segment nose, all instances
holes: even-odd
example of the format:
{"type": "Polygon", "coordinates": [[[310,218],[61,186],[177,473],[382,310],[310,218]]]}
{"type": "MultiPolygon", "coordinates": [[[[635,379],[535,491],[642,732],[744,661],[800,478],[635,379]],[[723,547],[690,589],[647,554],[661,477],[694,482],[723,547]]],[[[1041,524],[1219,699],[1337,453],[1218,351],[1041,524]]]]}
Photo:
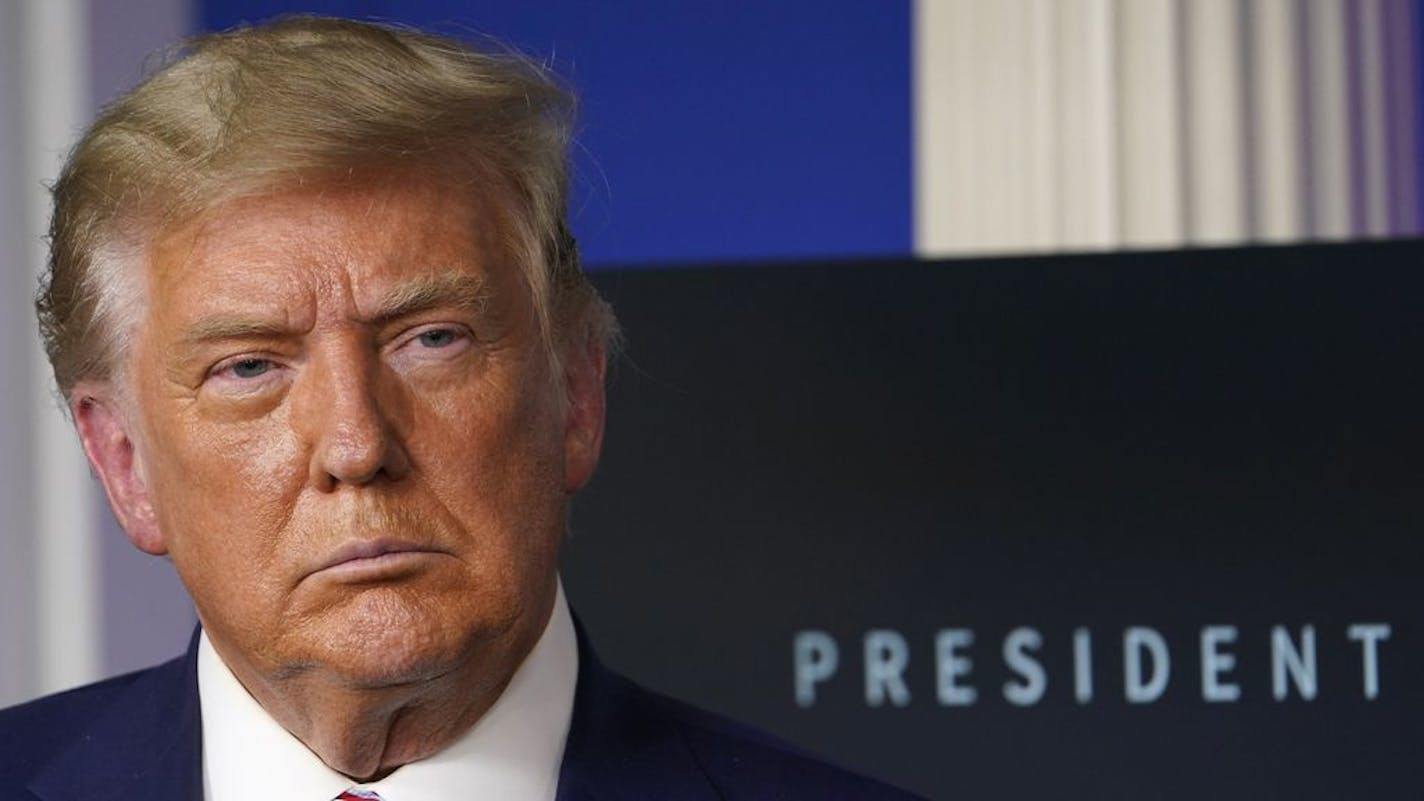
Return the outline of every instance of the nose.
{"type": "Polygon", "coordinates": [[[396,426],[389,415],[390,397],[384,398],[378,360],[350,352],[322,359],[313,359],[301,379],[302,402],[293,406],[297,425],[307,430],[310,447],[310,482],[321,491],[333,491],[344,485],[364,485],[383,480],[399,481],[410,472],[410,461],[396,426]]]}

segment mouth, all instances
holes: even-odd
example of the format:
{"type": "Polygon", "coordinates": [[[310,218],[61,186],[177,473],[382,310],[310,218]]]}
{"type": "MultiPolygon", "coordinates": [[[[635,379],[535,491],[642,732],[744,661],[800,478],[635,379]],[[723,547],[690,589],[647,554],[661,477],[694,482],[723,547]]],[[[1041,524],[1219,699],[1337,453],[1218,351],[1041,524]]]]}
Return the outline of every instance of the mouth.
{"type": "Polygon", "coordinates": [[[445,554],[441,551],[426,546],[391,540],[368,540],[347,543],[339,548],[313,571],[310,575],[345,581],[371,581],[395,578],[423,568],[429,561],[445,554]]]}

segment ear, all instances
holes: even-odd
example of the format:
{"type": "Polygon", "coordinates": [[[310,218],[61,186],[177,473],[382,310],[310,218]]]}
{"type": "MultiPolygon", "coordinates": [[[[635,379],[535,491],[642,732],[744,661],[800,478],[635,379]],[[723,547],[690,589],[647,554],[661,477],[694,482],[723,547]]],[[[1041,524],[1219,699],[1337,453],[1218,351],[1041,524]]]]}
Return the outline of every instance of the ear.
{"type": "Polygon", "coordinates": [[[154,555],[164,555],[168,550],[157,524],[141,463],[136,454],[134,431],[130,431],[131,422],[121,401],[109,386],[79,385],[71,393],[70,408],[88,461],[103,485],[112,510],[131,542],[142,551],[154,555]]]}
{"type": "Polygon", "coordinates": [[[586,328],[581,338],[574,341],[566,350],[564,364],[564,378],[566,395],[565,446],[565,491],[570,494],[579,490],[591,479],[600,455],[605,422],[606,399],[605,395],[606,355],[603,341],[586,328]]]}

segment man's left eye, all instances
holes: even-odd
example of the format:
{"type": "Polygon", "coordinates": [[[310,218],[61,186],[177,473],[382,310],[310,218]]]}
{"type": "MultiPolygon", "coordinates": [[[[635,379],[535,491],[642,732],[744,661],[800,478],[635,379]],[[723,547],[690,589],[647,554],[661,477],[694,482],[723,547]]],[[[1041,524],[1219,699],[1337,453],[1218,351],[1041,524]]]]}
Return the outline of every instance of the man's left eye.
{"type": "Polygon", "coordinates": [[[245,379],[256,378],[270,371],[273,365],[269,360],[257,358],[247,358],[233,363],[227,369],[237,378],[245,379]]]}
{"type": "Polygon", "coordinates": [[[443,348],[455,343],[458,337],[458,333],[450,329],[435,329],[420,333],[416,338],[422,345],[428,348],[443,348]]]}

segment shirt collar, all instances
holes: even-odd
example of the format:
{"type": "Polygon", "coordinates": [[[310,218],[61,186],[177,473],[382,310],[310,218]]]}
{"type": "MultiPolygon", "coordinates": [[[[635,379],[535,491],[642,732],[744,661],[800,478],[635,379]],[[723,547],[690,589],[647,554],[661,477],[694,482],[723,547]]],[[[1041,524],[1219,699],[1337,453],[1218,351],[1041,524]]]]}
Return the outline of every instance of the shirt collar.
{"type": "Polygon", "coordinates": [[[207,801],[243,801],[254,798],[288,798],[303,801],[326,801],[351,788],[375,791],[386,801],[426,801],[473,796],[525,801],[553,801],[571,716],[578,670],[577,639],[561,584],[551,616],[539,640],[495,703],[476,724],[444,750],[428,758],[404,766],[377,782],[359,785],[327,766],[299,740],[284,729],[248,694],[203,634],[198,647],[198,679],[202,718],[204,788],[207,801]]]}

